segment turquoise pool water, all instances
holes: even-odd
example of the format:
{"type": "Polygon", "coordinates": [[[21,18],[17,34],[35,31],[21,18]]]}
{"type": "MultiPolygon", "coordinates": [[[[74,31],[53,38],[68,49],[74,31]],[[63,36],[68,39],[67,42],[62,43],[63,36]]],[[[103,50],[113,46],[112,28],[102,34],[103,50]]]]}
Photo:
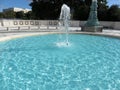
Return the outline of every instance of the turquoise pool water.
{"type": "Polygon", "coordinates": [[[0,45],[0,90],[120,90],[120,41],[119,39],[103,37],[86,35],[72,34],[69,37],[70,45],[67,47],[62,46],[62,47],[56,45],[57,41],[58,35],[53,35],[35,36],[17,39],[14,39],[10,41],[1,42],[0,45]]]}

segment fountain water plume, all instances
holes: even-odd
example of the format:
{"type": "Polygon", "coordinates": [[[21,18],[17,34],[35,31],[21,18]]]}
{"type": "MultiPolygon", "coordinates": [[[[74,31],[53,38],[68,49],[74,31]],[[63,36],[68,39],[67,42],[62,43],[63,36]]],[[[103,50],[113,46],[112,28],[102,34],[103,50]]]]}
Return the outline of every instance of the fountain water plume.
{"type": "MultiPolygon", "coordinates": [[[[69,25],[70,15],[70,8],[65,4],[63,4],[61,8],[61,14],[60,12],[59,22],[60,32],[64,32],[65,34],[65,42],[63,43],[66,43],[67,46],[69,44],[69,40],[68,36],[69,32],[68,33],[69,28],[68,30],[69,25]]],[[[62,35],[59,35],[59,39],[61,42],[62,36],[62,35]]]]}

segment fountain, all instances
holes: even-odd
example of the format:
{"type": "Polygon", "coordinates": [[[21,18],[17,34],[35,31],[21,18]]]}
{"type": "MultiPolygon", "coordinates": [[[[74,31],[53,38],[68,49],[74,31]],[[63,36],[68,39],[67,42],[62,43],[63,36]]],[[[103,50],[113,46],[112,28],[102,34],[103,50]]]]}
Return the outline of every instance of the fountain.
{"type": "Polygon", "coordinates": [[[100,24],[98,20],[97,13],[97,9],[98,5],[97,4],[97,0],[92,0],[92,3],[90,8],[90,12],[88,20],[82,28],[82,31],[93,32],[102,32],[103,27],[101,26],[100,25],[100,24]]]}
{"type": "Polygon", "coordinates": [[[62,36],[60,33],[59,37],[59,41],[60,43],[58,43],[58,46],[63,45],[61,46],[66,46],[67,45],[68,47],[69,43],[68,32],[69,34],[68,30],[70,29],[68,29],[69,25],[70,13],[70,8],[65,4],[63,4],[61,8],[61,11],[59,19],[60,21],[59,22],[60,32],[66,33],[65,34],[65,38],[64,42],[62,41],[61,43],[62,38],[62,36]]]}
{"type": "Polygon", "coordinates": [[[119,39],[97,36],[86,35],[76,34],[71,34],[72,40],[73,45],[71,46],[68,39],[69,30],[68,28],[69,24],[68,24],[70,17],[70,10],[68,6],[64,4],[61,9],[60,18],[60,23],[61,30],[64,30],[66,38],[65,39],[65,43],[58,44],[59,46],[66,47],[70,47],[68,48],[59,48],[53,45],[52,45],[58,35],[54,34],[43,35],[39,36],[34,36],[15,39],[3,42],[0,42],[0,90],[120,90],[120,56],[120,41],[119,39]]]}

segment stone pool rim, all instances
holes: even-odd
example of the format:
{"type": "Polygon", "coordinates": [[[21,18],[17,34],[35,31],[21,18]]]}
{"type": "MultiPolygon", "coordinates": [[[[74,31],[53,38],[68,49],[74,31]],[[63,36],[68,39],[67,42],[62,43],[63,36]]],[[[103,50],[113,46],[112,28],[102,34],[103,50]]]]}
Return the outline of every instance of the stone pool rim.
{"type": "MultiPolygon", "coordinates": [[[[59,32],[33,32],[33,33],[27,32],[27,33],[19,33],[18,31],[17,33],[13,33],[12,34],[8,32],[8,33],[4,33],[4,34],[8,34],[8,35],[3,35],[3,36],[0,36],[0,42],[8,41],[13,39],[24,38],[24,37],[30,37],[30,36],[40,36],[40,35],[59,34],[59,32]],[[10,35],[9,35],[10,34],[10,35]]],[[[100,33],[100,32],[71,32],[69,34],[83,34],[83,35],[102,36],[102,37],[108,37],[108,38],[116,38],[116,39],[120,39],[120,33],[112,33],[112,32],[111,33],[106,33],[104,32],[104,33],[100,33]]],[[[0,33],[2,35],[3,33],[0,33]]]]}

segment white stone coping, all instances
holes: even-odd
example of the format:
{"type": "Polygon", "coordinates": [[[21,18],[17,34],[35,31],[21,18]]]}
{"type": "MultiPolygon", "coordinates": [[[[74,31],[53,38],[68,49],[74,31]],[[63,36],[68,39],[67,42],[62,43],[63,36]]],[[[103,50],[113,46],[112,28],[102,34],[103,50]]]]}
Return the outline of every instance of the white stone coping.
{"type": "MultiPolygon", "coordinates": [[[[57,32],[6,32],[4,33],[0,33],[0,42],[8,40],[12,40],[13,39],[25,37],[39,35],[53,34],[59,33],[57,32]]],[[[82,34],[93,35],[104,36],[109,37],[120,38],[120,31],[114,30],[103,30],[103,32],[71,32],[69,33],[78,34],[82,34]]]]}
{"type": "Polygon", "coordinates": [[[31,36],[40,35],[50,34],[50,32],[46,32],[36,33],[37,32],[33,33],[24,33],[26,32],[22,33],[16,32],[18,33],[0,33],[0,42],[13,39],[25,37],[31,36]]]}

